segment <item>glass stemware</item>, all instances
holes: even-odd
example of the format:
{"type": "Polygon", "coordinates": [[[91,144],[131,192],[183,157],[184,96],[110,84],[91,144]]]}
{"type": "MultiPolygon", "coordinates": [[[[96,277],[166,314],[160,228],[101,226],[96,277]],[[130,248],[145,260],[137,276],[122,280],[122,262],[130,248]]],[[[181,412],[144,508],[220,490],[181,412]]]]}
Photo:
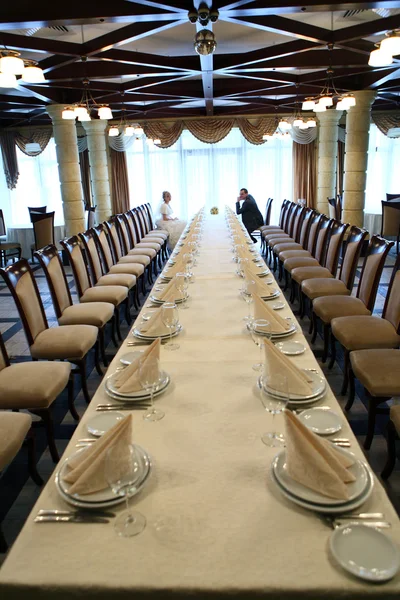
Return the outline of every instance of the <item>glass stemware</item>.
{"type": "MultiPolygon", "coordinates": [[[[260,391],[261,401],[266,411],[272,414],[274,420],[275,414],[281,414],[287,406],[290,400],[289,386],[287,377],[283,374],[264,374],[261,378],[261,389],[260,391]],[[271,396],[270,390],[273,394],[271,396]]],[[[284,435],[280,432],[274,431],[264,433],[261,437],[262,442],[269,447],[285,447],[285,440],[284,435]]]]}
{"type": "Polygon", "coordinates": [[[178,326],[179,322],[179,315],[177,305],[173,302],[167,302],[162,305],[161,310],[161,318],[164,325],[169,329],[169,333],[170,337],[169,342],[165,345],[165,349],[171,351],[179,349],[179,344],[172,342],[172,330],[178,326]]]}
{"type": "Polygon", "coordinates": [[[129,537],[137,535],[142,532],[146,525],[146,518],[139,512],[129,510],[129,499],[137,490],[143,476],[144,466],[142,458],[133,444],[129,444],[121,450],[119,446],[110,448],[107,452],[105,466],[105,477],[114,494],[125,497],[126,505],[126,511],[120,514],[114,523],[114,527],[117,534],[124,537],[129,537]]]}
{"type": "Polygon", "coordinates": [[[151,408],[143,415],[143,420],[154,421],[160,420],[166,415],[162,410],[154,408],[154,394],[159,387],[162,380],[162,376],[160,370],[159,360],[156,358],[149,358],[139,365],[139,380],[144,389],[150,393],[151,408]]]}
{"type": "Polygon", "coordinates": [[[250,322],[251,335],[254,342],[260,349],[260,362],[252,365],[253,370],[258,371],[263,371],[264,367],[264,357],[263,353],[264,349],[264,343],[266,338],[269,339],[271,335],[271,327],[270,322],[264,319],[255,319],[250,322]]]}
{"type": "Polygon", "coordinates": [[[238,261],[238,275],[243,278],[245,277],[244,268],[248,266],[249,260],[248,258],[239,258],[238,261]]]}
{"type": "Polygon", "coordinates": [[[188,297],[187,293],[188,287],[188,279],[187,274],[182,272],[178,272],[175,276],[175,286],[178,291],[182,297],[182,309],[187,309],[188,307],[187,303],[188,297]]]}
{"type": "Polygon", "coordinates": [[[253,295],[256,291],[256,284],[254,280],[245,280],[241,292],[241,294],[248,306],[248,315],[242,319],[250,325],[253,320],[253,317],[251,313],[251,305],[253,302],[253,295]]]}

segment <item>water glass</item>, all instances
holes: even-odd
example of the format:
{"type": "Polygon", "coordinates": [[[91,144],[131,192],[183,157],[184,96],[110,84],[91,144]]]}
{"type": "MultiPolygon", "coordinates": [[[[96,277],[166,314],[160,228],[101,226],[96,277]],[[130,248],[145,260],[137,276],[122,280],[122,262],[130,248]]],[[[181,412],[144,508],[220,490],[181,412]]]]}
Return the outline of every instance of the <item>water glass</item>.
{"type": "Polygon", "coordinates": [[[241,292],[241,294],[248,306],[248,315],[242,319],[250,325],[253,320],[253,317],[251,313],[251,305],[253,302],[253,296],[256,292],[256,282],[253,280],[245,280],[241,292]]]}
{"type": "Polygon", "coordinates": [[[182,298],[182,309],[188,309],[187,301],[188,297],[187,293],[189,281],[187,274],[182,272],[178,272],[175,276],[175,286],[177,290],[180,294],[182,298]]]}
{"type": "MultiPolygon", "coordinates": [[[[287,377],[283,374],[276,374],[278,373],[268,374],[264,373],[260,380],[260,393],[261,401],[265,410],[271,414],[274,420],[275,414],[281,414],[287,406],[290,400],[289,384],[287,377]]],[[[269,447],[285,447],[285,440],[284,435],[280,432],[274,431],[264,433],[261,437],[262,442],[269,447]]]]}
{"type": "Polygon", "coordinates": [[[160,370],[159,360],[156,358],[149,358],[139,365],[139,380],[143,388],[150,393],[151,407],[143,416],[143,420],[154,421],[160,420],[166,415],[162,410],[154,408],[154,394],[159,388],[162,381],[162,374],[160,370]]]}
{"type": "Polygon", "coordinates": [[[164,325],[169,329],[169,333],[170,337],[169,342],[165,345],[165,349],[171,351],[179,349],[180,345],[176,343],[172,343],[172,330],[177,328],[179,321],[179,315],[177,305],[173,302],[167,302],[162,305],[161,310],[161,318],[164,325]]]}
{"type": "Polygon", "coordinates": [[[254,319],[249,324],[252,338],[255,344],[259,347],[260,351],[260,362],[252,365],[253,370],[258,371],[263,371],[264,367],[264,347],[265,339],[269,339],[271,336],[271,327],[270,322],[264,319],[254,319]]]}

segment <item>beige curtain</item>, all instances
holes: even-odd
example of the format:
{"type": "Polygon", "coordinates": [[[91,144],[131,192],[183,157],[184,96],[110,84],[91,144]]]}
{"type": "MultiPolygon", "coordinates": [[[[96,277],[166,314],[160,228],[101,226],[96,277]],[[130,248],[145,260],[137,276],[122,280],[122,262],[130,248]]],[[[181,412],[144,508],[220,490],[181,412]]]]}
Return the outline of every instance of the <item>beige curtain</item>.
{"type": "Polygon", "coordinates": [[[129,184],[128,183],[126,152],[120,152],[110,149],[111,163],[112,204],[113,214],[118,214],[126,212],[130,209],[129,184]]]}
{"type": "Polygon", "coordinates": [[[337,161],[337,170],[336,193],[342,196],[343,192],[344,168],[345,143],[338,140],[337,161]]]}
{"type": "Polygon", "coordinates": [[[400,127],[400,113],[395,112],[389,115],[387,114],[376,114],[372,113],[372,119],[381,132],[387,136],[389,129],[393,128],[400,127]]]}
{"type": "Polygon", "coordinates": [[[89,154],[87,149],[79,153],[79,162],[81,175],[82,189],[84,202],[86,211],[92,205],[91,196],[90,172],[89,159],[89,154]]]}
{"type": "Polygon", "coordinates": [[[293,141],[293,199],[295,202],[300,198],[306,199],[307,206],[311,207],[315,207],[316,189],[316,146],[315,142],[308,144],[299,144],[293,141]]]}

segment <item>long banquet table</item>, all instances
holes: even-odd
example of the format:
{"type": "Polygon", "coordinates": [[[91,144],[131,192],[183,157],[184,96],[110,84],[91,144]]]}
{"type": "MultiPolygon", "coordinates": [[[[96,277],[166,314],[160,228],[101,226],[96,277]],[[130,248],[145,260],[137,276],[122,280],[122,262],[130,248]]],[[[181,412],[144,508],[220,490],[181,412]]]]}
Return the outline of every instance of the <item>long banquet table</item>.
{"type": "MultiPolygon", "coordinates": [[[[224,217],[207,215],[194,284],[189,286],[191,309],[179,311],[184,330],[177,338],[181,348],[173,353],[161,348],[161,364],[171,376],[172,384],[156,401],[165,412],[165,418],[157,422],[144,422],[140,411],[133,412],[135,441],[147,450],[153,458],[154,468],[148,486],[130,502],[147,517],[147,528],[134,538],[118,538],[112,525],[52,524],[35,524],[32,519],[40,508],[69,508],[58,495],[51,477],[0,571],[0,594],[2,598],[117,598],[182,597],[247,597],[259,595],[269,599],[374,598],[400,598],[400,574],[388,583],[376,585],[357,580],[340,569],[328,555],[328,542],[331,530],[318,515],[296,506],[282,497],[270,478],[270,464],[277,450],[263,445],[260,439],[261,433],[273,429],[272,416],[264,411],[258,393],[252,364],[258,360],[258,350],[251,340],[242,320],[248,309],[239,295],[241,281],[236,274],[224,217]]],[[[362,507],[363,511],[383,512],[392,525],[389,535],[400,542],[399,520],[381,485],[376,480],[372,496],[362,507]]],[[[84,424],[95,414],[95,405],[108,399],[101,384],[84,415],[63,457],[73,454],[77,438],[87,437],[84,424]]],[[[306,353],[293,359],[300,366],[320,369],[300,329],[293,338],[307,344],[306,353]]],[[[359,457],[363,455],[344,417],[341,435],[351,438],[353,452],[359,457]]],[[[330,389],[320,404],[332,406],[340,414],[340,408],[330,389]]],[[[114,371],[121,355],[129,351],[125,341],[110,367],[109,373],[114,371]]],[[[276,415],[276,428],[283,428],[283,416],[276,415]]],[[[293,316],[288,305],[280,314],[293,316]]]]}

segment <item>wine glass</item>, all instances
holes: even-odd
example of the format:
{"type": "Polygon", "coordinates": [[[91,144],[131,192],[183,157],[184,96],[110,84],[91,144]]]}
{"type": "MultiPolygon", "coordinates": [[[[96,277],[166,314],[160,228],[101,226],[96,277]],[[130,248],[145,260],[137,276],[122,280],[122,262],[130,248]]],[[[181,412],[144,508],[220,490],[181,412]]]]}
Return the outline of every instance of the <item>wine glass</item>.
{"type": "Polygon", "coordinates": [[[160,370],[159,360],[156,358],[148,358],[141,363],[139,367],[139,380],[144,389],[150,393],[150,399],[151,407],[143,416],[143,420],[154,421],[160,420],[166,415],[162,410],[154,408],[154,393],[158,390],[162,380],[162,374],[160,370]]]}
{"type": "Polygon", "coordinates": [[[264,365],[264,357],[263,353],[264,349],[264,343],[266,338],[269,339],[271,335],[271,327],[270,322],[264,319],[254,319],[249,324],[252,338],[255,344],[259,347],[260,351],[260,362],[252,365],[253,370],[258,371],[263,371],[264,365]]]}
{"type": "Polygon", "coordinates": [[[183,262],[185,266],[186,274],[191,284],[194,281],[192,269],[193,265],[193,258],[192,254],[188,252],[183,255],[183,262]]]}
{"type": "Polygon", "coordinates": [[[146,518],[139,512],[129,510],[129,498],[132,497],[137,490],[143,477],[144,468],[143,459],[139,453],[135,445],[129,444],[122,448],[118,445],[110,448],[106,453],[105,470],[105,477],[114,494],[120,496],[124,496],[126,503],[126,510],[118,516],[114,524],[114,528],[118,535],[125,537],[129,537],[137,535],[142,532],[146,524],[146,518]]]}
{"type": "Polygon", "coordinates": [[[253,319],[251,312],[251,305],[253,302],[253,294],[256,293],[256,282],[253,280],[245,280],[241,292],[241,294],[248,306],[248,315],[243,318],[243,320],[250,324],[253,319]]]}
{"type": "Polygon", "coordinates": [[[238,261],[238,272],[239,276],[243,278],[245,277],[244,268],[248,266],[249,259],[247,258],[239,258],[238,261]]]}
{"type": "Polygon", "coordinates": [[[179,349],[180,345],[176,343],[172,343],[172,329],[176,329],[178,325],[179,321],[179,315],[177,305],[173,302],[167,302],[162,305],[161,312],[161,318],[164,325],[169,329],[169,333],[170,337],[169,342],[165,345],[165,349],[171,351],[179,349]]]}
{"type": "Polygon", "coordinates": [[[175,276],[175,286],[178,291],[182,297],[182,309],[188,309],[187,301],[188,297],[187,293],[188,287],[188,279],[187,274],[182,272],[178,272],[175,276]]]}
{"type": "MultiPolygon", "coordinates": [[[[286,375],[275,373],[265,373],[260,379],[260,391],[261,401],[266,411],[272,414],[274,421],[274,416],[283,412],[290,400],[289,384],[286,375]]],[[[262,442],[269,447],[285,447],[285,440],[284,435],[280,432],[274,431],[264,433],[261,437],[262,442]]]]}

